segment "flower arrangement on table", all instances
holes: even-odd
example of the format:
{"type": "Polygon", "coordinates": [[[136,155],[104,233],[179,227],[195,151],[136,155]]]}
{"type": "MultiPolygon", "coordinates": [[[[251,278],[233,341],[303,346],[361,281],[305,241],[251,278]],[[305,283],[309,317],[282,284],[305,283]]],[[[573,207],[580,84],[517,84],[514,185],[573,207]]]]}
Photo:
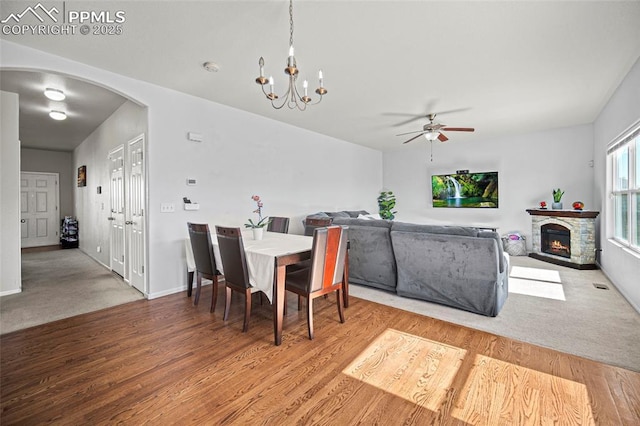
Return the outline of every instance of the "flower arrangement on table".
{"type": "Polygon", "coordinates": [[[546,209],[547,205],[548,204],[544,201],[541,201],[539,204],[541,209],[546,209]]]}
{"type": "Polygon", "coordinates": [[[258,221],[254,223],[252,219],[248,219],[248,223],[245,223],[245,228],[262,228],[267,227],[271,220],[267,217],[262,218],[262,213],[263,203],[259,195],[254,195],[250,198],[257,203],[257,209],[252,212],[258,214],[258,221]]]}

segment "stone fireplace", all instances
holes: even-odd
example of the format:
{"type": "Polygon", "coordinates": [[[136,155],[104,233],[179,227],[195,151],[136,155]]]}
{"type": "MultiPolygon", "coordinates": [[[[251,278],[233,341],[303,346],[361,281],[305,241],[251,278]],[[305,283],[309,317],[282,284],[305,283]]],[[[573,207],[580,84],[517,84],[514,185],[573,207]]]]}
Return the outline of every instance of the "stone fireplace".
{"type": "Polygon", "coordinates": [[[533,250],[530,257],[549,262],[578,269],[596,269],[595,259],[596,251],[595,242],[595,220],[599,213],[594,211],[568,210],[530,209],[526,211],[532,216],[532,236],[533,250]]]}

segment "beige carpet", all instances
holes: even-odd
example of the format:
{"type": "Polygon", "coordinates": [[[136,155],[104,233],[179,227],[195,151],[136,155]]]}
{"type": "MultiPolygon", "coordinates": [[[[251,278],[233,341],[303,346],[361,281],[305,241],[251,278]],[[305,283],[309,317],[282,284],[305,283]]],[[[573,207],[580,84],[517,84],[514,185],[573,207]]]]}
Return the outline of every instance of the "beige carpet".
{"type": "Polygon", "coordinates": [[[126,283],[116,275],[78,249],[69,249],[22,254],[22,293],[0,297],[0,335],[5,333],[77,315],[144,298],[142,294],[126,283]]]}
{"type": "Polygon", "coordinates": [[[527,257],[511,256],[510,294],[500,314],[495,319],[423,301],[406,298],[387,292],[356,285],[350,285],[350,295],[439,319],[572,354],[635,371],[640,372],[640,316],[613,286],[600,270],[582,271],[555,265],[527,257]],[[593,283],[606,285],[610,290],[601,290],[594,287],[593,283]]]}

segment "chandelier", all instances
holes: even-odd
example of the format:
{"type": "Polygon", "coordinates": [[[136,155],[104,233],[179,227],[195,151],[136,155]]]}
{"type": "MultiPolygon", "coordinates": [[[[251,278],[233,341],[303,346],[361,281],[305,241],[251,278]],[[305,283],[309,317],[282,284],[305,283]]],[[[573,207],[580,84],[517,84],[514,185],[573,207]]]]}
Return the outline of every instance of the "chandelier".
{"type": "MultiPolygon", "coordinates": [[[[289,13],[290,32],[289,49],[287,65],[283,72],[288,75],[289,83],[286,93],[282,97],[281,102],[276,102],[280,98],[274,91],[274,81],[273,76],[266,78],[264,72],[264,58],[260,57],[259,62],[260,74],[256,81],[261,87],[264,94],[271,102],[272,106],[276,109],[282,109],[285,105],[290,109],[296,108],[301,111],[305,110],[307,106],[313,100],[308,95],[308,80],[303,80],[303,95],[301,96],[296,85],[296,82],[299,71],[294,54],[293,39],[293,11],[292,0],[290,0],[289,13]],[[264,87],[269,86],[268,92],[264,87]]],[[[321,69],[318,73],[319,86],[314,92],[319,95],[319,99],[310,105],[314,105],[320,102],[327,91],[323,86],[323,74],[321,69]]]]}

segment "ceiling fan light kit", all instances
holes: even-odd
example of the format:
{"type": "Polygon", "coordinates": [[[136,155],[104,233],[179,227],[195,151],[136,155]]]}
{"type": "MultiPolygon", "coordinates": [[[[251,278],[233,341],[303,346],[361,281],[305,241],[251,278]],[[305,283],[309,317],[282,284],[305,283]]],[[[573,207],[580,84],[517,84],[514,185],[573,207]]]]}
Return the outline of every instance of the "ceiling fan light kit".
{"type": "Polygon", "coordinates": [[[441,131],[459,131],[472,132],[476,129],[472,128],[452,127],[447,127],[446,125],[434,122],[436,115],[432,113],[426,116],[430,122],[424,125],[422,131],[417,131],[398,134],[397,136],[401,136],[411,134],[417,134],[403,143],[405,144],[414,140],[423,135],[428,141],[432,142],[439,139],[442,142],[446,142],[449,138],[441,131]]]}
{"type": "Polygon", "coordinates": [[[290,0],[289,12],[290,32],[289,51],[287,61],[287,65],[284,71],[288,76],[289,84],[287,89],[280,104],[273,102],[280,98],[275,92],[275,83],[272,75],[266,79],[264,71],[264,58],[260,56],[259,63],[260,76],[255,79],[256,83],[260,85],[264,94],[271,102],[273,108],[280,109],[286,105],[290,109],[306,110],[307,105],[314,105],[320,102],[327,91],[323,86],[323,74],[321,69],[318,73],[319,85],[315,92],[320,96],[317,102],[311,103],[312,99],[308,94],[308,81],[304,79],[303,86],[303,95],[301,96],[297,89],[296,82],[299,71],[294,54],[293,39],[293,11],[292,0],[290,0]],[[269,86],[268,92],[264,87],[269,86]]]}

